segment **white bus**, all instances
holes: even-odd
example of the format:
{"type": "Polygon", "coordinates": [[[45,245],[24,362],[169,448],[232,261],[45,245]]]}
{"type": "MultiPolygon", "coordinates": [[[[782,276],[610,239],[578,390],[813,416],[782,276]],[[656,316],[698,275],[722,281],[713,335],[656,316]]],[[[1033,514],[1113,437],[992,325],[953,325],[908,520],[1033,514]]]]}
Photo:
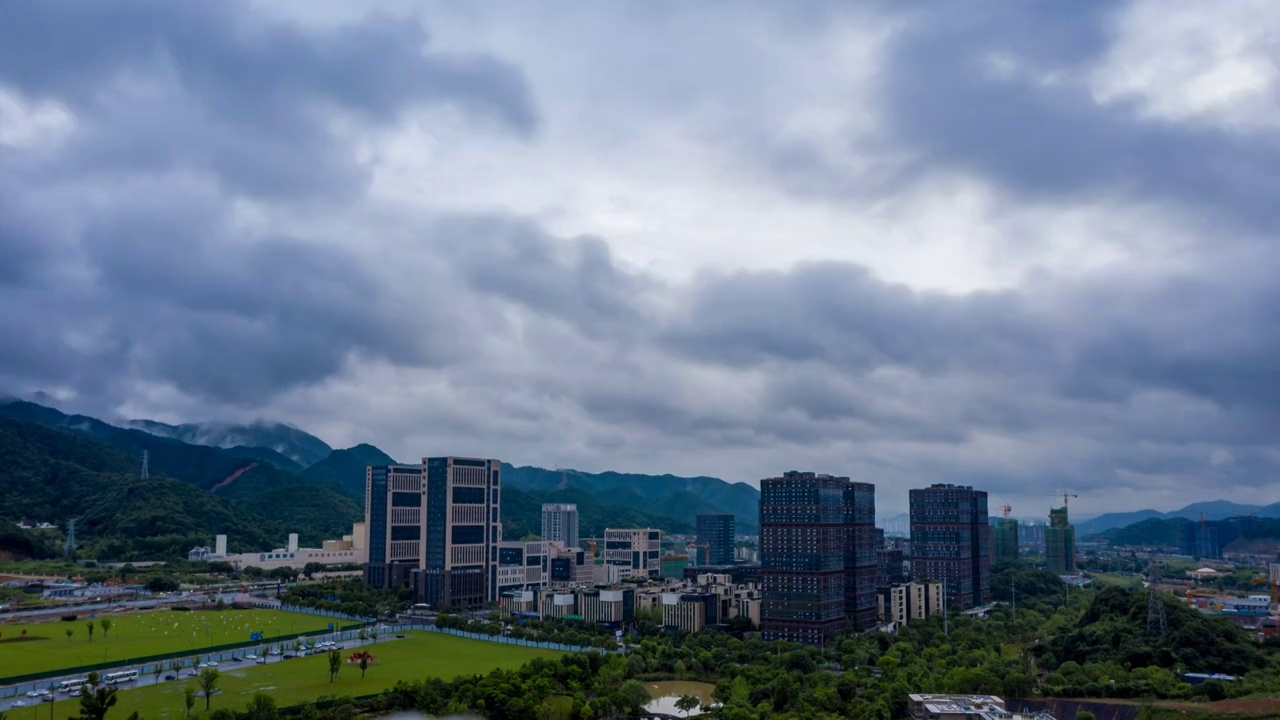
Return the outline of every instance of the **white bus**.
{"type": "Polygon", "coordinates": [[[57,687],[57,691],[61,693],[71,693],[80,689],[88,685],[88,677],[61,681],[57,687]]]}
{"type": "Polygon", "coordinates": [[[136,681],[140,673],[136,670],[120,671],[106,674],[103,679],[105,684],[121,684],[136,681]]]}

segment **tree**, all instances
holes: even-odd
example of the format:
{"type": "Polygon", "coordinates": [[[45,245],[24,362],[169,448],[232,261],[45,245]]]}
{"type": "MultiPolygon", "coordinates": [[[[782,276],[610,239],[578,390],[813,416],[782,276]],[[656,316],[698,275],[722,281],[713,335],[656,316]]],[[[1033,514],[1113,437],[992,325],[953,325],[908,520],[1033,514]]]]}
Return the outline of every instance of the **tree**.
{"type": "Polygon", "coordinates": [[[1077,720],[1096,720],[1095,714],[1090,711],[1084,710],[1086,711],[1080,711],[1076,716],[1077,720]]]}
{"type": "Polygon", "coordinates": [[[358,664],[362,673],[361,677],[363,678],[367,669],[375,660],[374,656],[368,652],[364,651],[360,651],[355,653],[348,658],[348,662],[358,664]]]}
{"type": "Polygon", "coordinates": [[[92,641],[95,627],[95,625],[92,621],[88,621],[87,626],[86,624],[90,643],[92,641]]]}
{"type": "Polygon", "coordinates": [[[103,633],[103,639],[106,639],[110,629],[113,625],[113,620],[110,618],[102,618],[99,623],[102,629],[103,633]]]}
{"type": "Polygon", "coordinates": [[[206,702],[206,711],[210,709],[211,698],[216,691],[217,683],[220,677],[219,671],[214,668],[204,668],[198,677],[198,683],[202,694],[206,702]]]}
{"type": "Polygon", "coordinates": [[[330,651],[328,655],[330,682],[334,683],[341,667],[342,660],[340,651],[335,649],[330,651]]]}
{"type": "Polygon", "coordinates": [[[64,631],[67,636],[69,643],[73,635],[73,630],[72,628],[68,628],[64,631]]]}
{"type": "Polygon", "coordinates": [[[642,710],[652,699],[650,694],[643,684],[637,680],[631,679],[624,682],[618,687],[618,694],[628,708],[631,712],[642,710]]]}
{"type": "Polygon", "coordinates": [[[99,684],[101,679],[99,673],[95,672],[89,672],[86,677],[88,684],[95,687],[99,684]]]}
{"type": "Polygon", "coordinates": [[[99,687],[95,686],[91,692],[82,693],[80,700],[80,720],[105,720],[107,713],[117,702],[117,687],[99,687]]]}
{"type": "Polygon", "coordinates": [[[184,688],[183,693],[185,709],[185,717],[189,718],[192,710],[195,704],[196,696],[196,689],[189,685],[184,688]]]}
{"type": "Polygon", "coordinates": [[[156,682],[158,683],[159,679],[163,672],[163,666],[161,662],[156,662],[153,667],[153,674],[156,682]]]}
{"type": "Polygon", "coordinates": [[[683,715],[687,716],[689,712],[698,708],[701,704],[698,698],[692,695],[682,695],[675,701],[675,706],[683,715]]]}
{"type": "Polygon", "coordinates": [[[277,706],[275,700],[269,695],[261,693],[257,693],[253,697],[246,710],[249,720],[274,720],[278,715],[277,706]]]}

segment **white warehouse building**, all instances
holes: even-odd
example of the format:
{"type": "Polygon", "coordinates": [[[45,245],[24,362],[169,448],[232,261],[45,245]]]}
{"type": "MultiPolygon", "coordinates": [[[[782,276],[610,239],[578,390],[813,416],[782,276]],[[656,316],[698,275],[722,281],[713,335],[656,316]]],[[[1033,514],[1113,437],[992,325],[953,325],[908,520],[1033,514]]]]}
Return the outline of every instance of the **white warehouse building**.
{"type": "Polygon", "coordinates": [[[298,533],[290,533],[286,547],[273,549],[269,551],[227,554],[227,535],[216,535],[214,547],[196,547],[189,552],[188,559],[192,561],[204,560],[229,562],[238,569],[252,566],[267,570],[283,567],[295,568],[300,570],[310,563],[329,565],[363,564],[367,562],[368,553],[364,543],[364,523],[355,523],[351,533],[338,540],[325,540],[320,548],[299,548],[298,533]]]}

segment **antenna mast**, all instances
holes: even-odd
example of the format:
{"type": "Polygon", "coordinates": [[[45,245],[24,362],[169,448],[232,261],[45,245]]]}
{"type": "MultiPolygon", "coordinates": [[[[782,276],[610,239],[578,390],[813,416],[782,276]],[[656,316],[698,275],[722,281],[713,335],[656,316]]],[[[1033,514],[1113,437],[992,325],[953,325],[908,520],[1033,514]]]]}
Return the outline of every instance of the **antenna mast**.
{"type": "Polygon", "coordinates": [[[1149,586],[1148,611],[1146,630],[1146,636],[1159,636],[1167,632],[1167,616],[1165,606],[1159,592],[1159,574],[1154,558],[1151,563],[1148,576],[1149,586]]]}
{"type": "Polygon", "coordinates": [[[71,557],[75,552],[77,546],[76,541],[76,524],[77,520],[73,518],[68,521],[68,526],[67,535],[64,547],[64,551],[67,557],[71,557]]]}

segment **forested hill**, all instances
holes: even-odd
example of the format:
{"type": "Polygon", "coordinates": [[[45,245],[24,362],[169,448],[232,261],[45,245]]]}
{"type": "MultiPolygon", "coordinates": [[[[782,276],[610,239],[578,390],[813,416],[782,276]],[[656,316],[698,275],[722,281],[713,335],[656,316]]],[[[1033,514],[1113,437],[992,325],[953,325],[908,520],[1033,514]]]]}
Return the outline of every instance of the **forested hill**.
{"type": "MultiPolygon", "coordinates": [[[[280,545],[289,531],[280,518],[259,511],[254,500],[242,501],[221,497],[186,482],[159,475],[146,480],[138,479],[135,460],[108,445],[82,434],[0,419],[0,466],[5,468],[5,481],[0,484],[0,513],[8,530],[17,519],[49,521],[64,527],[68,519],[77,517],[82,556],[107,560],[166,559],[184,556],[192,546],[210,544],[215,533],[227,533],[233,550],[253,550],[280,545]]],[[[20,541],[21,536],[7,532],[0,536],[1,549],[12,552],[46,554],[59,550],[55,543],[34,548],[20,541]]],[[[313,526],[308,534],[321,534],[313,526]]]]}

